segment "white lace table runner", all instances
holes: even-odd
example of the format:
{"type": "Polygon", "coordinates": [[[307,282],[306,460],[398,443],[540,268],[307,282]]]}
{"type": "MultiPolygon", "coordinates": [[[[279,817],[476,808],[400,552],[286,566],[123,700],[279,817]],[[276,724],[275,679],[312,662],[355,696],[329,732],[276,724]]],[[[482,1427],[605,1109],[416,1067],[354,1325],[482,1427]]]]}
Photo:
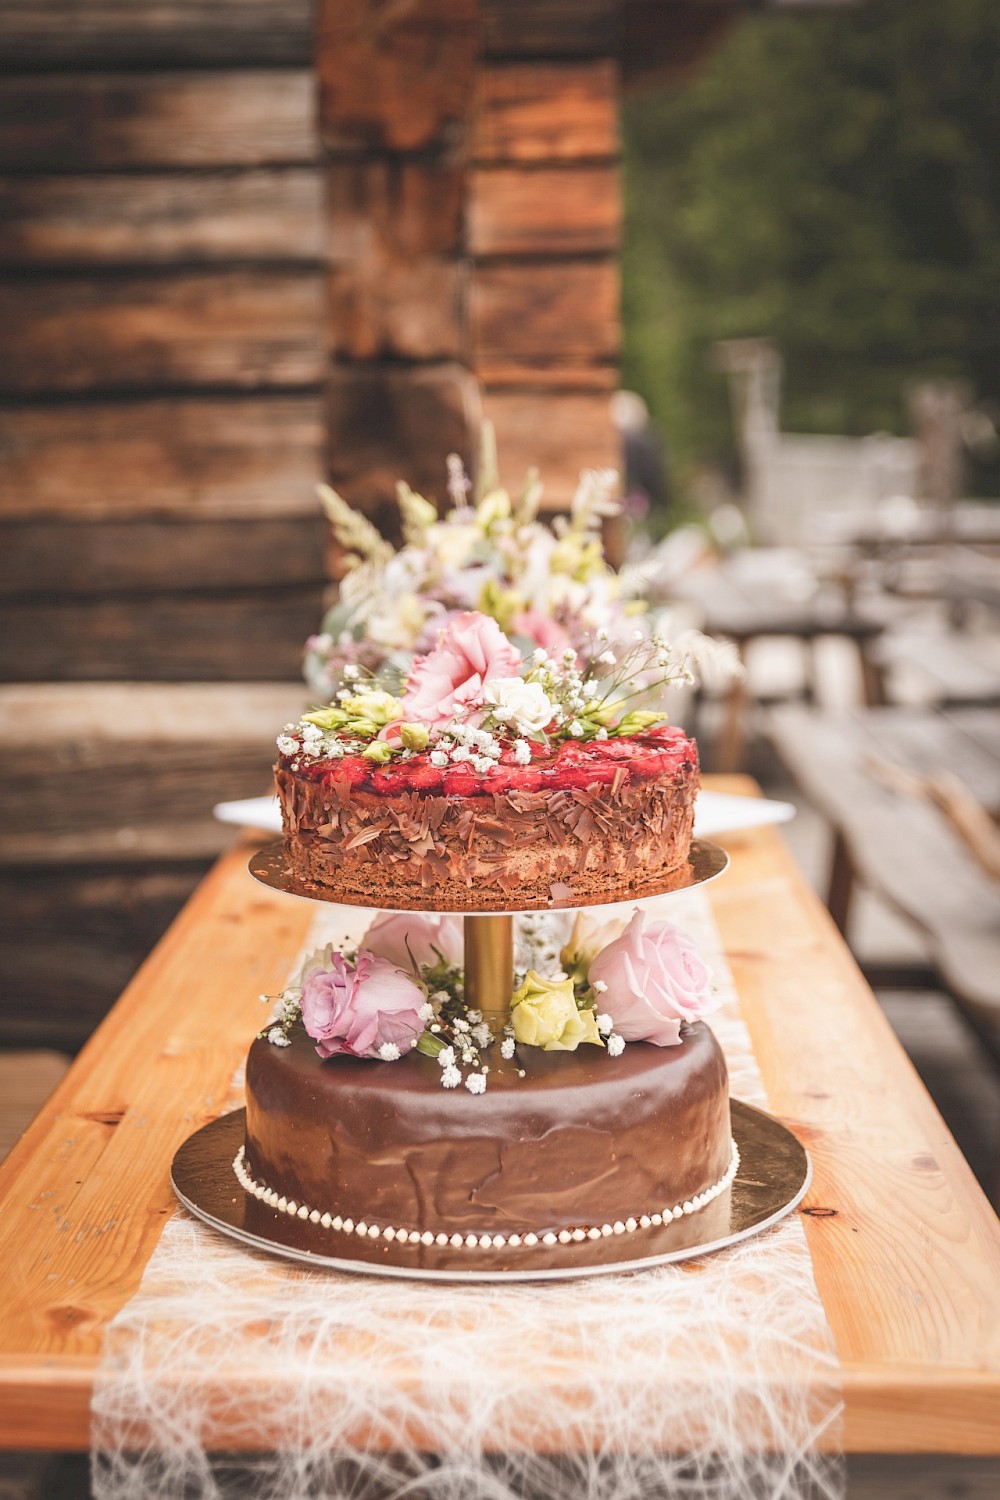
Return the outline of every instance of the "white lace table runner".
{"type": "MultiPolygon", "coordinates": [[[[93,1399],[93,1480],[96,1500],[487,1500],[796,1500],[834,1500],[843,1493],[842,1465],[836,1454],[841,1406],[838,1367],[798,1216],[734,1248],[681,1265],[562,1284],[446,1286],[312,1270],[244,1249],[179,1210],[169,1219],[137,1292],[109,1326],[93,1399]],[[207,1452],[221,1424],[233,1448],[267,1447],[259,1456],[207,1452]]],[[[697,940],[725,1000],[712,1023],[728,1058],[734,1095],[766,1107],[767,1099],[706,897],[693,891],[670,899],[663,912],[697,940]]],[[[323,907],[315,920],[307,947],[342,937],[357,914],[323,907]]]]}

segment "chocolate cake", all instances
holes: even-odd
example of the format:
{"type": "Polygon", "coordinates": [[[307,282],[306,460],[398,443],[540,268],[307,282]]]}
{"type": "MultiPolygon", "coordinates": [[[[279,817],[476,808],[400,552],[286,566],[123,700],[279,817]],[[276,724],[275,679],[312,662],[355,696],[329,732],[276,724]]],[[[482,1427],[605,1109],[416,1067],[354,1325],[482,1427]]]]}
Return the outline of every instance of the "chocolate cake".
{"type": "Polygon", "coordinates": [[[438,1063],[416,1051],[389,1065],[343,1056],[322,1061],[301,1026],[293,1031],[287,1048],[256,1040],[248,1058],[246,1143],[234,1166],[246,1191],[270,1206],[329,1230],[330,1254],[349,1253],[358,1236],[472,1250],[553,1244],[647,1230],[703,1208],[726,1192],[738,1162],[731,1136],[726,1064],[713,1034],[703,1022],[694,1022],[673,1048],[633,1043],[616,1059],[591,1046],[567,1054],[518,1045],[514,1058],[491,1069],[489,1091],[483,1096],[441,1089],[438,1063]]]}
{"type": "Polygon", "coordinates": [[[357,753],[329,759],[282,754],[275,769],[290,873],[305,885],[373,906],[475,911],[542,909],[560,897],[561,903],[622,900],[683,866],[689,851],[698,774],[697,746],[680,729],[663,725],[629,736],[533,746],[527,765],[506,749],[489,769],[477,770],[470,762],[438,766],[427,752],[381,766],[357,753]]]}

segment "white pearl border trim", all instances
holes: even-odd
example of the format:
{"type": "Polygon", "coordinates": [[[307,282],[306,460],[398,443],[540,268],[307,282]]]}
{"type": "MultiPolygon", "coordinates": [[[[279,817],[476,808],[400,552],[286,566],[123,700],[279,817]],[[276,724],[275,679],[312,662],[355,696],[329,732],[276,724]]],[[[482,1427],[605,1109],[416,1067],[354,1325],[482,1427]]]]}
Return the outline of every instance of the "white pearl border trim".
{"type": "Polygon", "coordinates": [[[241,1146],[233,1162],[234,1172],[242,1187],[251,1195],[279,1211],[334,1231],[398,1243],[475,1250],[544,1246],[599,1239],[664,1225],[702,1208],[726,1191],[735,1179],[740,1163],[738,1147],[733,1139],[731,1159],[726,1172],[718,1182],[690,1200],[661,1211],[595,1226],[527,1234],[452,1233],[411,1230],[404,1228],[384,1227],[321,1211],[287,1198],[253,1179],[245,1165],[245,1148],[241,1146]]]}

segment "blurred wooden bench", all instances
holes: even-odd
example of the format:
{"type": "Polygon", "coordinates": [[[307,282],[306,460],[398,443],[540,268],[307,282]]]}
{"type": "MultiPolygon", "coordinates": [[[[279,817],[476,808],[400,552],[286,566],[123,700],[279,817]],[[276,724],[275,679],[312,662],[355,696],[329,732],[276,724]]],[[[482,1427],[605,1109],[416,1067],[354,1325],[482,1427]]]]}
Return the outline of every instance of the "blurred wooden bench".
{"type": "Polygon", "coordinates": [[[49,1050],[0,1052],[0,1161],[4,1158],[42,1108],[68,1069],[71,1060],[63,1054],[49,1050]]]}
{"type": "MultiPolygon", "coordinates": [[[[828,894],[828,907],[842,932],[847,933],[855,880],[883,897],[922,932],[934,980],[947,992],[1000,1066],[1000,882],[988,874],[950,818],[925,797],[916,796],[885,775],[886,766],[927,778],[947,768],[981,806],[995,815],[1000,808],[1000,715],[988,709],[931,710],[892,708],[858,710],[840,717],[794,707],[777,708],[769,715],[767,731],[789,771],[833,828],[834,842],[828,894]]],[[[868,978],[881,984],[919,982],[921,974],[878,971],[868,966],[868,978]]]]}

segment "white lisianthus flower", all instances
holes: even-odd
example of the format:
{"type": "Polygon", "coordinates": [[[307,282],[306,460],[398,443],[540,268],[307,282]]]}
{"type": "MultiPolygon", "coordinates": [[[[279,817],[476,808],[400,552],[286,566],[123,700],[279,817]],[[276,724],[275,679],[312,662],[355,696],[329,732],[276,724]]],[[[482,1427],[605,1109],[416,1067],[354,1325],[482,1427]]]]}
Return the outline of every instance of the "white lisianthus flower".
{"type": "Polygon", "coordinates": [[[503,719],[511,724],[521,733],[538,733],[553,719],[555,707],[539,683],[525,682],[520,676],[488,680],[484,689],[486,702],[503,709],[503,719]]]}

